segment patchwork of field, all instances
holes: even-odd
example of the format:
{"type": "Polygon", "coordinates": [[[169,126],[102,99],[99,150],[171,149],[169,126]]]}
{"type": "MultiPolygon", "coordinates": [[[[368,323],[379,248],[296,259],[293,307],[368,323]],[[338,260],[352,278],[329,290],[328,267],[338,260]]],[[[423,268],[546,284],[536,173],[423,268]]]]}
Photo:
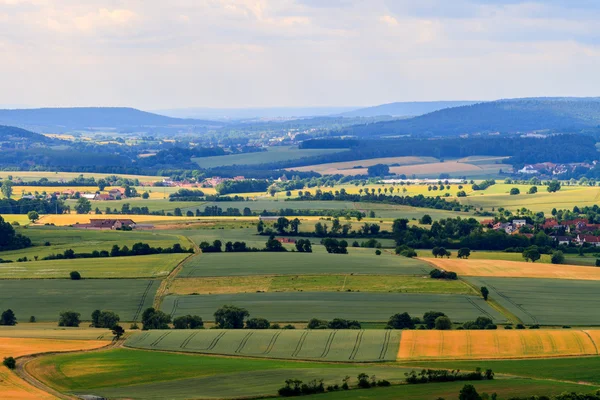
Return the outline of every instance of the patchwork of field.
{"type": "Polygon", "coordinates": [[[243,165],[251,165],[293,160],[308,157],[317,156],[347,151],[347,149],[299,149],[296,147],[290,147],[279,146],[275,147],[268,147],[266,152],[260,152],[208,157],[196,158],[192,158],[192,161],[197,163],[202,168],[214,168],[222,166],[243,165]]]}
{"type": "Polygon", "coordinates": [[[437,293],[454,294],[477,295],[474,289],[460,280],[438,280],[427,277],[420,277],[393,275],[297,275],[275,276],[237,276],[175,279],[169,289],[168,294],[188,295],[195,294],[253,293],[258,291],[265,292],[342,292],[346,291],[353,292],[411,293],[437,293]]]}
{"type": "Polygon", "coordinates": [[[69,310],[81,313],[81,320],[90,320],[92,312],[97,309],[113,311],[120,315],[122,321],[131,321],[138,320],[144,310],[152,305],[153,299],[160,282],[156,280],[138,279],[86,279],[75,281],[64,279],[30,279],[28,280],[0,280],[0,309],[4,310],[10,308],[15,312],[18,320],[26,321],[31,316],[35,316],[38,321],[58,321],[60,312],[69,310]]]}
{"type": "Polygon", "coordinates": [[[544,357],[579,356],[598,355],[596,339],[600,336],[600,331],[558,330],[495,330],[471,331],[467,330],[455,331],[436,331],[409,330],[402,333],[398,357],[398,361],[411,360],[448,359],[452,360],[463,359],[537,358],[544,357]]]}
{"type": "Polygon", "coordinates": [[[467,277],[466,280],[476,287],[486,286],[490,292],[489,297],[526,324],[595,326],[600,324],[600,299],[598,295],[600,288],[600,282],[588,280],[538,279],[516,278],[480,277],[467,277]]]}
{"type": "Polygon", "coordinates": [[[384,253],[379,256],[374,256],[374,250],[368,251],[355,251],[351,250],[351,254],[330,254],[325,252],[305,253],[290,252],[284,253],[263,252],[255,253],[207,253],[190,259],[184,263],[184,267],[179,276],[183,278],[190,277],[272,275],[333,274],[370,274],[393,275],[420,275],[427,274],[432,269],[430,265],[422,261],[384,253]]]}
{"type": "Polygon", "coordinates": [[[380,361],[395,361],[398,351],[400,332],[391,330],[218,330],[177,331],[156,331],[146,332],[130,337],[125,345],[129,347],[153,350],[163,350],[239,356],[349,362],[380,361]]]}
{"type": "Polygon", "coordinates": [[[591,280],[596,281],[600,280],[600,268],[559,264],[530,263],[526,262],[482,259],[470,259],[466,260],[460,259],[424,258],[422,260],[430,263],[441,269],[455,272],[460,276],[493,277],[516,278],[540,278],[574,280],[591,280]]]}
{"type": "Polygon", "coordinates": [[[303,172],[313,171],[323,175],[333,175],[337,174],[350,175],[366,175],[368,167],[378,164],[393,165],[407,165],[433,163],[438,162],[438,160],[432,157],[408,157],[393,157],[369,159],[341,162],[321,164],[302,167],[287,168],[287,170],[291,170],[303,172]]]}
{"type": "Polygon", "coordinates": [[[217,309],[226,304],[236,305],[247,309],[253,317],[263,317],[273,322],[301,322],[316,318],[330,320],[334,318],[354,319],[363,322],[376,322],[387,321],[391,315],[401,312],[407,312],[412,315],[419,316],[431,310],[438,310],[444,312],[455,322],[462,322],[484,316],[491,318],[499,323],[506,321],[505,317],[486,303],[482,298],[473,296],[437,294],[386,293],[341,292],[276,292],[271,293],[252,293],[179,296],[175,295],[166,296],[161,306],[162,310],[174,317],[190,314],[197,314],[204,318],[212,315],[217,309]]]}

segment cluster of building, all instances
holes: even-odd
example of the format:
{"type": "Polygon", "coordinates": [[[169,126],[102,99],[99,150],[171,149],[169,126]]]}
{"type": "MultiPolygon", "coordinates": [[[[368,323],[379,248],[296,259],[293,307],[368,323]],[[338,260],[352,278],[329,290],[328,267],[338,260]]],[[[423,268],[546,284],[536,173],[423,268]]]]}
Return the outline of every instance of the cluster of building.
{"type": "MultiPolygon", "coordinates": [[[[591,224],[588,220],[581,218],[560,222],[555,219],[548,218],[541,227],[542,229],[555,231],[552,236],[558,245],[567,245],[572,244],[580,246],[580,245],[587,244],[600,247],[600,237],[593,234],[595,232],[600,231],[600,224],[591,224]]],[[[526,227],[533,230],[534,226],[521,219],[516,219],[510,222],[495,222],[491,220],[482,221],[481,223],[490,227],[495,230],[502,230],[511,235],[518,234],[531,238],[533,233],[521,233],[521,228],[526,227]]]]}
{"type": "Polygon", "coordinates": [[[559,175],[567,173],[572,172],[578,167],[589,169],[593,168],[596,163],[595,160],[592,164],[586,163],[579,163],[557,164],[549,162],[540,163],[536,164],[526,165],[522,169],[518,170],[518,173],[529,175],[545,174],[554,175],[559,175]]]}
{"type": "Polygon", "coordinates": [[[202,184],[203,187],[215,187],[221,183],[228,181],[241,181],[246,180],[244,176],[237,176],[233,178],[224,178],[216,176],[214,177],[208,178],[203,181],[202,184]]]}

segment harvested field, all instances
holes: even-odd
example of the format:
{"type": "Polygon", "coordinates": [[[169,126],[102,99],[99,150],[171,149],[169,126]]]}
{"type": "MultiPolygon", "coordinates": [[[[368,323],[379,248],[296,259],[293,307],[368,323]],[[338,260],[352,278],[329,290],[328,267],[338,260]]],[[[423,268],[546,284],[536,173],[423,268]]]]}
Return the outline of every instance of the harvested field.
{"type": "Polygon", "coordinates": [[[457,331],[432,331],[410,330],[402,333],[398,355],[398,361],[411,360],[448,359],[454,360],[463,359],[534,358],[568,356],[585,356],[598,354],[597,346],[592,337],[600,337],[600,331],[588,331],[594,332],[594,336],[590,335],[587,331],[571,330],[495,330],[471,331],[467,330],[457,331]]]}
{"type": "Polygon", "coordinates": [[[176,279],[169,289],[169,294],[189,295],[194,293],[199,294],[251,293],[258,291],[267,292],[287,292],[302,291],[306,292],[325,291],[339,292],[348,291],[395,293],[437,293],[478,295],[473,289],[462,281],[436,280],[425,277],[368,275],[290,275],[288,276],[242,276],[176,279]]]}
{"type": "Polygon", "coordinates": [[[288,168],[287,170],[293,170],[303,172],[313,171],[325,175],[332,174],[355,175],[357,170],[366,171],[368,167],[378,164],[393,165],[393,164],[406,165],[433,163],[437,161],[435,158],[429,157],[392,157],[369,159],[341,162],[321,164],[301,167],[288,168]]]}
{"type": "MultiPolygon", "coordinates": [[[[67,226],[79,223],[88,223],[90,218],[95,218],[95,215],[66,214],[52,215],[43,215],[37,222],[38,225],[51,224],[58,226],[67,226]]],[[[137,215],[132,218],[137,223],[154,223],[174,221],[189,221],[198,220],[198,217],[183,217],[167,216],[145,215],[137,215]]],[[[144,205],[149,206],[153,203],[149,200],[142,200],[146,202],[144,205]]],[[[176,207],[173,202],[170,207],[176,207]]],[[[110,205],[113,205],[112,201],[110,205]]]]}
{"type": "Polygon", "coordinates": [[[596,281],[600,280],[600,268],[569,265],[564,265],[510,261],[499,260],[475,259],[464,260],[460,259],[424,258],[422,260],[433,264],[437,267],[446,270],[455,272],[460,276],[498,277],[513,278],[540,278],[574,280],[591,280],[596,281]]]}
{"type": "Polygon", "coordinates": [[[43,322],[29,323],[21,321],[15,326],[0,326],[0,337],[9,338],[25,338],[48,339],[73,340],[112,340],[114,336],[109,329],[90,328],[82,326],[77,328],[73,327],[58,327],[56,322],[43,322]]]}
{"type": "Polygon", "coordinates": [[[188,314],[197,314],[205,318],[211,315],[224,304],[230,304],[246,308],[253,317],[263,317],[273,322],[301,322],[316,318],[330,320],[334,318],[354,319],[363,322],[387,321],[392,314],[405,311],[415,316],[419,316],[430,310],[438,310],[445,313],[455,322],[473,320],[480,316],[487,316],[498,322],[507,320],[500,313],[490,307],[482,298],[474,296],[435,294],[341,292],[284,292],[282,293],[251,293],[181,296],[177,295],[166,296],[160,308],[175,317],[188,314]]]}
{"type": "MultiPolygon", "coordinates": [[[[46,178],[51,181],[66,180],[70,180],[75,179],[82,175],[86,178],[94,177],[96,180],[110,176],[114,176],[114,174],[91,173],[87,172],[65,172],[43,171],[0,171],[0,178],[7,179],[9,175],[13,176],[13,180],[20,179],[24,181],[31,181],[38,180],[42,178],[46,178]]],[[[146,176],[138,175],[118,174],[119,178],[138,179],[142,182],[152,182],[161,181],[165,178],[161,176],[146,176]]]]}
{"type": "Polygon", "coordinates": [[[158,331],[146,332],[130,337],[125,346],[152,350],[167,350],[171,351],[273,358],[350,362],[397,360],[400,332],[389,330],[270,330],[212,330],[190,331],[158,331]]]}
{"type": "Polygon", "coordinates": [[[548,279],[508,278],[486,277],[467,277],[467,281],[476,287],[486,286],[490,292],[489,297],[506,309],[526,324],[595,326],[600,325],[600,299],[597,295],[600,291],[600,282],[589,280],[548,279]]]}

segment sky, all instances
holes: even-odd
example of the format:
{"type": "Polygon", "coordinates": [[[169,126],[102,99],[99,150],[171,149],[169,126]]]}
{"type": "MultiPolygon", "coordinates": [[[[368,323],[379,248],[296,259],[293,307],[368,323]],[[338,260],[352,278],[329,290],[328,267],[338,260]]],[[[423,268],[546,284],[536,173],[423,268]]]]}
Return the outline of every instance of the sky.
{"type": "Polygon", "coordinates": [[[251,107],[366,106],[398,101],[475,100],[537,96],[600,96],[600,1],[588,0],[170,0],[0,0],[0,105],[12,107],[73,106],[130,106],[148,110],[196,107],[232,108],[251,107]]]}

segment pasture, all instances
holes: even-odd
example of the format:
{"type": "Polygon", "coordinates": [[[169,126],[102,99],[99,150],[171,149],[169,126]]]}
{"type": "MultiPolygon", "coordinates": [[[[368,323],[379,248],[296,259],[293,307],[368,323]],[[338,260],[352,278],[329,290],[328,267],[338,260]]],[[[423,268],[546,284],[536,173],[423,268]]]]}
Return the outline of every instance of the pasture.
{"type": "Polygon", "coordinates": [[[452,360],[469,359],[534,358],[598,355],[597,344],[588,332],[576,330],[485,330],[427,331],[415,330],[403,331],[398,354],[398,361],[444,359],[452,360]]]}
{"type": "Polygon", "coordinates": [[[351,248],[347,255],[322,252],[306,253],[291,252],[281,253],[268,252],[246,253],[207,253],[187,260],[179,276],[183,278],[192,277],[241,276],[260,275],[296,275],[319,274],[353,274],[410,275],[426,275],[432,269],[430,265],[422,261],[384,253],[379,256],[375,256],[373,248],[366,251],[351,248]]]}
{"type": "Polygon", "coordinates": [[[271,293],[248,293],[180,296],[176,295],[166,296],[161,306],[163,311],[175,317],[188,314],[196,314],[208,320],[216,310],[227,303],[248,309],[252,317],[263,317],[274,322],[301,322],[316,318],[330,320],[334,318],[354,319],[363,322],[386,322],[394,313],[407,312],[415,316],[422,316],[425,312],[436,310],[444,312],[455,322],[462,322],[475,319],[480,316],[486,316],[500,323],[506,320],[499,312],[492,308],[480,297],[460,295],[433,294],[390,293],[339,292],[275,292],[271,293]]]}
{"type": "Polygon", "coordinates": [[[152,350],[167,350],[171,351],[272,358],[345,362],[384,361],[395,361],[398,351],[400,332],[391,330],[228,330],[210,329],[212,330],[180,331],[156,331],[146,332],[130,337],[125,344],[128,347],[152,350]]]}
{"type": "Polygon", "coordinates": [[[469,286],[459,280],[438,280],[425,277],[420,277],[393,275],[353,275],[296,275],[274,276],[238,276],[176,279],[169,288],[168,294],[186,295],[192,294],[252,293],[257,291],[266,292],[342,292],[346,291],[355,292],[410,293],[440,293],[474,295],[478,294],[469,286]]]}
{"type": "Polygon", "coordinates": [[[197,163],[202,168],[214,168],[223,166],[242,165],[252,165],[285,161],[294,160],[308,157],[317,156],[347,151],[347,149],[300,149],[296,147],[288,146],[276,146],[274,147],[268,147],[266,152],[262,152],[235,154],[222,156],[205,157],[199,158],[192,158],[192,161],[197,163]]]}
{"type": "Polygon", "coordinates": [[[532,263],[524,262],[487,259],[471,259],[467,260],[459,259],[423,258],[422,260],[432,264],[439,268],[446,270],[455,272],[460,276],[489,277],[518,278],[539,278],[573,280],[589,280],[596,281],[600,280],[600,269],[596,267],[591,267],[557,264],[532,263]]]}
{"type": "Polygon", "coordinates": [[[600,325],[600,300],[597,295],[600,288],[600,282],[587,280],[508,278],[488,277],[467,277],[467,281],[476,287],[486,286],[490,292],[489,297],[499,304],[526,324],[595,326],[600,325]]]}
{"type": "Polygon", "coordinates": [[[0,280],[0,309],[4,310],[9,308],[14,311],[18,320],[25,321],[31,316],[35,316],[38,321],[58,321],[59,313],[63,311],[75,311],[81,313],[81,320],[91,320],[91,314],[95,309],[110,310],[120,315],[122,321],[129,321],[138,320],[144,310],[152,305],[153,299],[160,282],[156,280],[136,279],[86,279],[75,281],[64,279],[31,279],[27,280],[0,280]]]}

